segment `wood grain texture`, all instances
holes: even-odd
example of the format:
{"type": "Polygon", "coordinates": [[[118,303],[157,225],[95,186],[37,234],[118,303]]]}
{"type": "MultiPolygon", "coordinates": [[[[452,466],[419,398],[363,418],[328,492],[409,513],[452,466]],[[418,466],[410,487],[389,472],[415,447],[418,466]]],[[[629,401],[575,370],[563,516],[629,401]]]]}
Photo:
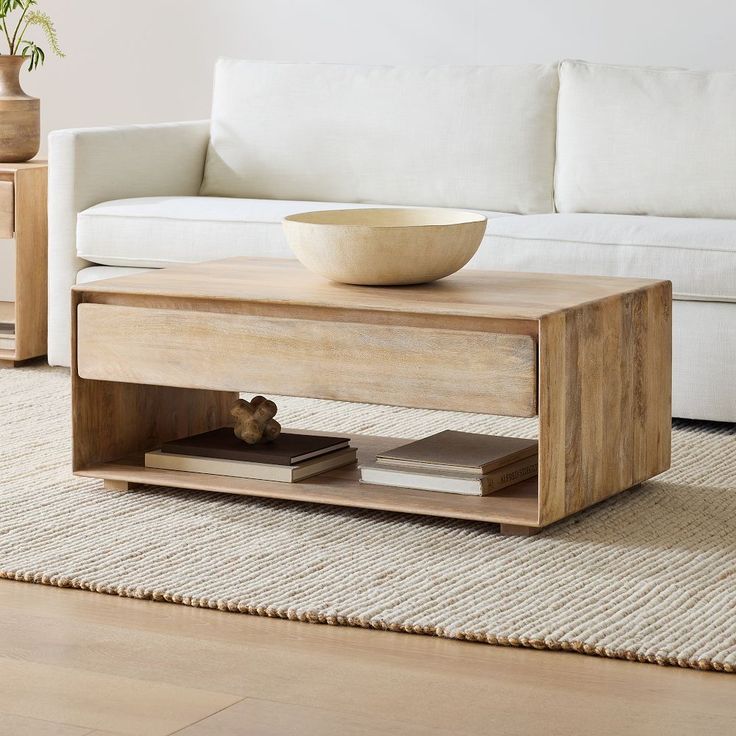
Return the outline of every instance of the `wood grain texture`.
{"type": "Polygon", "coordinates": [[[167,299],[192,301],[200,299],[210,302],[234,302],[275,306],[331,308],[341,310],[505,319],[510,320],[537,320],[551,313],[640,288],[654,282],[647,279],[465,270],[433,283],[413,286],[385,288],[365,287],[333,283],[311,273],[295,261],[260,258],[231,258],[226,260],[178,266],[158,271],[119,277],[75,287],[90,295],[104,295],[153,297],[162,303],[167,299]]]}
{"type": "Polygon", "coordinates": [[[14,173],[18,171],[37,169],[48,170],[48,160],[39,158],[24,162],[11,163],[5,162],[0,162],[0,174],[5,173],[14,173]]]}
{"type": "Polygon", "coordinates": [[[15,302],[9,301],[0,301],[0,324],[15,324],[15,302]]]}
{"type": "MultiPolygon", "coordinates": [[[[650,478],[669,466],[671,357],[671,283],[633,279],[467,271],[433,284],[387,289],[346,286],[319,279],[292,262],[263,259],[228,259],[82,285],[74,289],[74,322],[79,317],[80,344],[74,359],[75,471],[112,481],[147,483],[496,522],[506,525],[506,533],[529,533],[650,478]],[[363,401],[417,407],[526,415],[540,413],[540,486],[531,481],[482,499],[358,485],[354,472],[337,471],[297,486],[143,468],[140,454],[169,438],[217,427],[236,391],[245,387],[257,391],[363,401]],[[116,437],[100,436],[112,416],[116,437]]],[[[374,440],[355,439],[365,452],[374,440]]]]}
{"type": "Polygon", "coordinates": [[[90,732],[88,728],[55,722],[41,720],[33,717],[10,714],[0,712],[0,733],[4,736],[89,736],[90,732]]]}
{"type": "Polygon", "coordinates": [[[15,266],[15,327],[16,343],[13,360],[17,362],[44,355],[47,349],[47,167],[46,162],[32,162],[28,164],[1,164],[0,169],[1,185],[12,181],[14,190],[15,266]]]}
{"type": "Polygon", "coordinates": [[[78,366],[80,377],[137,383],[235,391],[246,388],[261,393],[274,393],[406,406],[522,416],[536,415],[536,344],[530,336],[409,327],[248,316],[80,303],[78,314],[79,341],[78,366]]]}
{"type": "Polygon", "coordinates": [[[671,415],[671,283],[660,282],[642,289],[551,315],[540,322],[540,524],[545,525],[633,486],[667,469],[670,463],[671,415]]]}
{"type": "Polygon", "coordinates": [[[13,179],[7,180],[0,179],[0,238],[5,239],[9,239],[13,237],[15,230],[15,214],[14,191],[14,184],[13,179]]]}
{"type": "Polygon", "coordinates": [[[508,536],[529,537],[534,536],[540,532],[542,528],[534,526],[526,526],[517,524],[501,523],[500,526],[500,533],[504,536],[508,536]]]}
{"type": "Polygon", "coordinates": [[[301,705],[251,698],[247,698],[217,713],[181,730],[176,736],[230,736],[234,734],[264,734],[304,736],[365,736],[369,734],[390,734],[394,736],[449,736],[446,728],[436,728],[424,722],[414,723],[402,719],[401,713],[395,713],[388,717],[380,712],[369,714],[344,710],[332,710],[327,703],[317,706],[301,705]]]}
{"type": "Polygon", "coordinates": [[[109,479],[105,479],[103,483],[103,487],[107,490],[122,491],[126,491],[130,489],[132,484],[126,481],[115,480],[109,479]]]}
{"type": "MultiPolygon", "coordinates": [[[[22,724],[41,715],[67,718],[68,727],[87,728],[94,723],[103,735],[126,732],[148,719],[173,731],[189,718],[191,735],[240,736],[247,734],[409,734],[438,731],[455,736],[558,734],[569,736],[662,736],[703,736],[720,733],[736,714],[732,676],[562,653],[496,646],[348,627],[317,625],[142,601],[0,580],[0,625],[5,633],[4,656],[15,663],[14,675],[22,677],[22,699],[0,699],[0,714],[22,713],[22,724]],[[201,692],[227,694],[237,702],[205,717],[197,708],[210,697],[201,692]],[[65,681],[48,688],[46,679],[34,677],[39,666],[63,669],[65,681]],[[172,723],[168,718],[179,698],[192,694],[196,708],[186,703],[172,723]],[[161,686],[168,686],[166,700],[155,702],[161,686]]],[[[19,729],[8,734],[35,734],[19,729]]]]}
{"type": "Polygon", "coordinates": [[[154,683],[141,679],[132,679],[114,675],[77,670],[53,663],[31,663],[0,656],[0,670],[3,674],[3,687],[0,691],[0,710],[24,716],[93,728],[105,728],[113,722],[117,732],[134,736],[166,736],[177,729],[218,711],[240,700],[237,696],[195,688],[186,688],[166,683],[154,683]],[[36,692],[45,693],[41,699],[37,697],[36,692]]]}
{"type": "Polygon", "coordinates": [[[217,428],[227,422],[227,411],[235,395],[212,391],[204,391],[86,380],[75,376],[72,391],[74,399],[72,418],[74,431],[73,456],[73,469],[78,470],[91,464],[157,448],[164,442],[217,428]]]}
{"type": "MultiPolygon", "coordinates": [[[[297,483],[288,483],[150,468],[145,468],[142,454],[138,453],[117,460],[78,467],[77,474],[111,481],[175,487],[352,507],[389,510],[399,512],[491,522],[502,522],[520,525],[537,525],[537,485],[535,478],[483,497],[416,490],[396,487],[359,484],[359,474],[356,465],[343,467],[297,483]]],[[[377,453],[402,443],[402,439],[357,435],[351,437],[352,445],[358,448],[358,463],[372,461],[377,453]]]]}
{"type": "Polygon", "coordinates": [[[237,393],[169,387],[147,386],[82,379],[78,374],[76,356],[76,295],[73,295],[72,316],[73,323],[72,380],[73,469],[77,470],[90,465],[153,449],[170,440],[214,429],[228,423],[230,406],[237,397],[237,393]]]}

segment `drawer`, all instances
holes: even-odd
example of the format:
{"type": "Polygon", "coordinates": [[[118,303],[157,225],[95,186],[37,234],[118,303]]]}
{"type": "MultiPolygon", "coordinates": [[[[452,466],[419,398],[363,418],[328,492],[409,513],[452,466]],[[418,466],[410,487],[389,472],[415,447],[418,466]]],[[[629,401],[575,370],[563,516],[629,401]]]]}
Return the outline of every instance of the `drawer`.
{"type": "Polygon", "coordinates": [[[8,239],[14,237],[15,223],[14,186],[13,181],[0,180],[0,239],[8,239]]]}
{"type": "Polygon", "coordinates": [[[234,391],[250,391],[425,408],[526,416],[536,414],[537,341],[527,335],[500,334],[476,331],[353,322],[338,322],[84,303],[78,306],[77,343],[78,374],[83,378],[133,383],[234,391]]]}

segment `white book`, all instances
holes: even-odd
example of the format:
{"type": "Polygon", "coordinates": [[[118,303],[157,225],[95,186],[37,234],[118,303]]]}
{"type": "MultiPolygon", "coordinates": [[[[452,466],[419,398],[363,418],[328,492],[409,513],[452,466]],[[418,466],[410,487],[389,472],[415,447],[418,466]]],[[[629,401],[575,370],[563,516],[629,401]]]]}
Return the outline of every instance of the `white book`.
{"type": "Polygon", "coordinates": [[[14,351],[16,346],[15,335],[7,336],[0,332],[0,350],[7,350],[14,351]]]}
{"type": "Polygon", "coordinates": [[[248,462],[170,453],[165,453],[160,450],[148,452],[145,456],[145,466],[151,468],[264,480],[284,482],[297,482],[308,478],[355,462],[357,454],[356,448],[346,448],[322,456],[318,458],[294,465],[282,465],[248,462]]]}
{"type": "Polygon", "coordinates": [[[526,458],[483,475],[472,476],[442,472],[421,472],[399,467],[375,464],[360,465],[360,479],[363,483],[459,494],[464,495],[488,495],[501,489],[536,476],[538,471],[538,461],[536,456],[532,458],[526,458]]]}

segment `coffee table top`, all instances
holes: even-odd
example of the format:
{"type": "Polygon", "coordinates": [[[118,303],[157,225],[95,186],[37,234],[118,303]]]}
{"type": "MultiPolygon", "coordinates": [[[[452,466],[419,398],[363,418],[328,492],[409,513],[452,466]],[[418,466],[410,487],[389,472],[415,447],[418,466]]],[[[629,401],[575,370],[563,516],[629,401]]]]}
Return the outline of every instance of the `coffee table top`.
{"type": "Polygon", "coordinates": [[[505,319],[536,320],[553,313],[628,292],[634,292],[661,282],[649,279],[574,275],[464,270],[442,280],[423,285],[394,287],[366,287],[332,283],[312,273],[293,260],[240,257],[202,263],[181,265],[142,274],[125,276],[79,285],[73,289],[84,294],[123,295],[165,298],[177,301],[188,300],[219,301],[334,308],[339,309],[505,319]]]}

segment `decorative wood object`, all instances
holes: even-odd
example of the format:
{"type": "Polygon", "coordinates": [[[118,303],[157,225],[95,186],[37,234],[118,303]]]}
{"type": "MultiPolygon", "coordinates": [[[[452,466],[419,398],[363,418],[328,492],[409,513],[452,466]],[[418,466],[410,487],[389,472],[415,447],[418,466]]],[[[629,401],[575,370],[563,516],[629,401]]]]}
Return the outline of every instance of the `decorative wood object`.
{"type": "Polygon", "coordinates": [[[46,162],[36,161],[27,163],[9,164],[0,164],[0,238],[15,238],[15,301],[0,301],[0,324],[12,327],[15,343],[13,349],[0,349],[0,366],[6,367],[45,354],[47,347],[47,184],[48,168],[46,162]]]}
{"type": "Polygon", "coordinates": [[[250,445],[256,444],[262,441],[268,442],[276,439],[281,431],[281,425],[273,418],[277,412],[277,407],[274,402],[260,395],[255,397],[249,402],[239,398],[233,405],[230,412],[235,419],[234,433],[240,439],[250,445]]]}
{"type": "Polygon", "coordinates": [[[308,269],[333,281],[350,284],[387,286],[423,283],[440,279],[454,273],[467,264],[479,247],[486,229],[487,218],[476,213],[445,209],[419,208],[365,208],[309,212],[287,216],[282,222],[288,242],[297,257],[308,269]]]}
{"type": "Polygon", "coordinates": [[[20,72],[23,66],[28,64],[29,58],[16,55],[0,55],[0,161],[6,163],[27,162],[37,154],[40,147],[40,99],[25,94],[20,83],[20,72]]]}
{"type": "MultiPolygon", "coordinates": [[[[393,289],[364,289],[326,282],[289,261],[241,258],[178,267],[75,287],[73,336],[74,470],[81,475],[131,483],[146,483],[502,523],[502,533],[525,535],[643,481],[669,468],[671,427],[671,284],[667,281],[560,275],[465,271],[433,284],[393,289]],[[525,415],[539,413],[539,476],[485,497],[461,496],[358,484],[355,469],[339,469],[295,485],[144,468],[142,454],[171,439],[224,426],[237,390],[246,386],[259,391],[423,407],[525,415]],[[242,339],[221,340],[243,331],[242,339]],[[267,344],[277,352],[269,362],[267,344]],[[267,363],[246,359],[256,354],[267,363]]],[[[354,437],[362,461],[398,443],[394,438],[354,437]]]]}

